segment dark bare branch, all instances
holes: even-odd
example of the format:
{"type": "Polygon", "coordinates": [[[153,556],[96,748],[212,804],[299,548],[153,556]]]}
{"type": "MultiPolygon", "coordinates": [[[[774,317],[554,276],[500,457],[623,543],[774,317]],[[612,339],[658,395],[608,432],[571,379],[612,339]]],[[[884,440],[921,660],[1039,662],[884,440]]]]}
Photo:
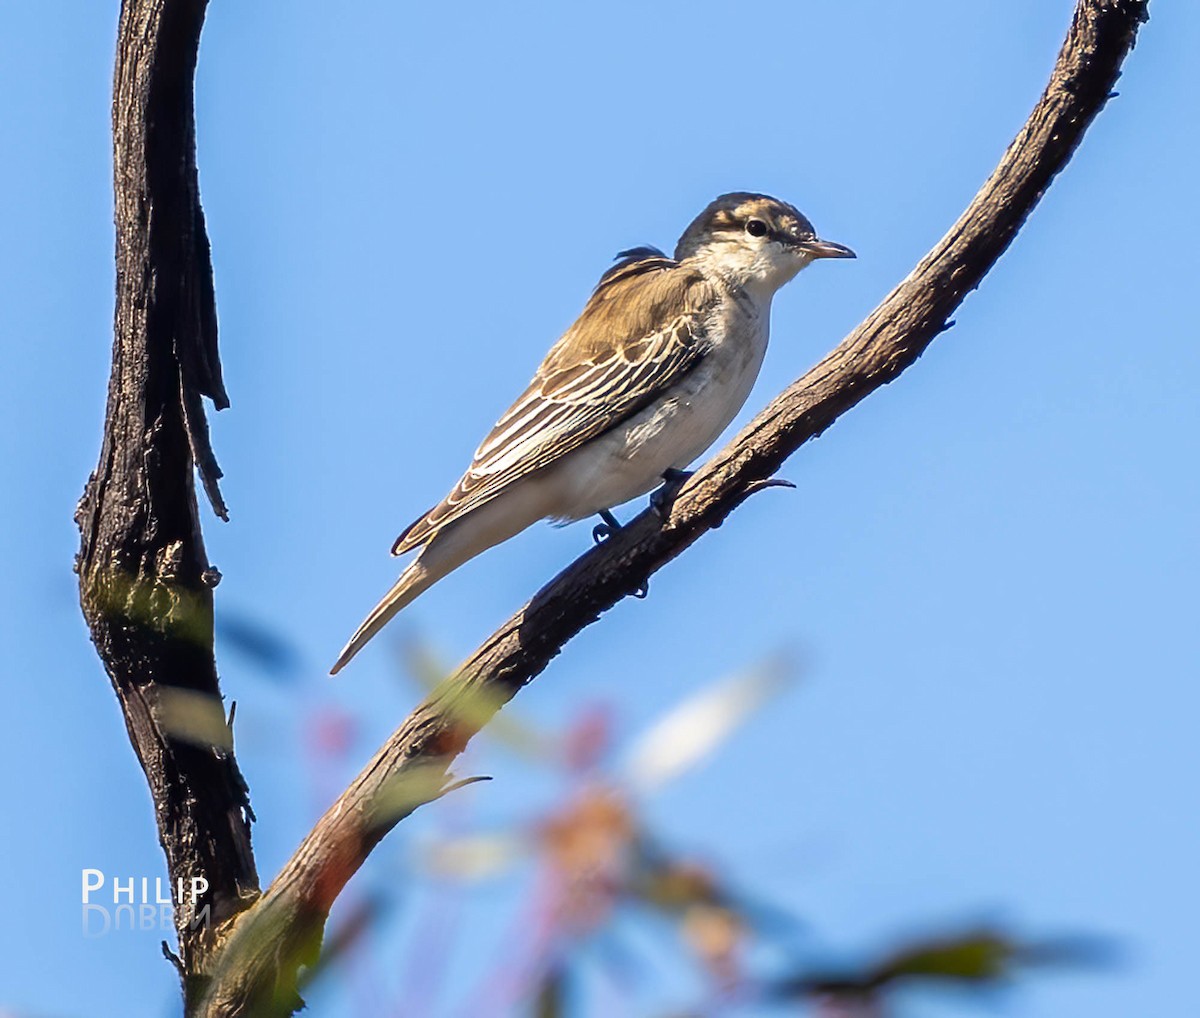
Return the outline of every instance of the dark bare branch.
{"type": "Polygon", "coordinates": [[[258,881],[251,849],[247,789],[233,757],[231,731],[225,721],[213,652],[213,581],[201,535],[193,478],[196,464],[217,514],[225,516],[201,398],[208,395],[219,409],[229,403],[221,380],[209,246],[199,201],[193,108],[193,80],[206,0],[125,0],[121,8],[113,109],[117,284],[112,368],[101,456],[76,512],[82,544],[77,560],[83,614],[123,710],[130,739],[148,779],[171,880],[202,878],[209,888],[198,900],[177,902],[178,961],[189,1000],[201,995],[206,955],[215,942],[214,928],[258,896],[258,881]]]}
{"type": "Polygon", "coordinates": [[[1107,100],[1146,13],[1146,0],[1081,0],[1045,93],[989,180],[948,233],[877,309],[817,366],[779,396],[684,486],[664,522],[650,510],[560,574],[499,630],[405,721],[311,832],[259,902],[237,920],[213,985],[206,1013],[221,1016],[284,1012],[296,1003],[295,966],[313,961],[328,908],[385,832],[444,787],[448,764],[493,712],[538,674],[574,635],[721,521],[765,482],[791,453],[826,429],[842,414],[907,368],[948,324],[949,316],[999,258],[1107,100]]]}

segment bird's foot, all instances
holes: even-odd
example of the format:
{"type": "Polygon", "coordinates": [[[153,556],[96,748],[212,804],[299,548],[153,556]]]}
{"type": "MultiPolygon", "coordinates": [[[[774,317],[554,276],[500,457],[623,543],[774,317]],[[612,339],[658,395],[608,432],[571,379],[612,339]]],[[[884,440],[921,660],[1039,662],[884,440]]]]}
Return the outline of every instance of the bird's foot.
{"type": "MultiPolygon", "coordinates": [[[[594,526],[593,531],[593,538],[596,544],[601,544],[623,529],[624,525],[608,510],[601,510],[598,514],[603,522],[594,526]]],[[[638,588],[631,592],[632,596],[639,599],[647,598],[649,591],[649,584],[646,580],[638,588]]]]}
{"type": "Polygon", "coordinates": [[[609,510],[600,510],[599,515],[603,522],[594,526],[592,533],[595,544],[600,544],[621,530],[623,526],[609,510]]]}
{"type": "Polygon", "coordinates": [[[666,517],[666,512],[681,488],[693,476],[694,471],[679,470],[674,468],[669,468],[662,473],[664,484],[650,495],[650,506],[662,517],[666,517]]]}

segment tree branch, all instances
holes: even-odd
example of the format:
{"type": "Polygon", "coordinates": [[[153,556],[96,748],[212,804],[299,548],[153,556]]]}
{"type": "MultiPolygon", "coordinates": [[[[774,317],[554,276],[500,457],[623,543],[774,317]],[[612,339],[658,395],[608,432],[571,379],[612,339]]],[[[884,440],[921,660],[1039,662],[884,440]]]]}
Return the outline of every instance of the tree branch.
{"type": "Polygon", "coordinates": [[[769,479],[784,460],[870,393],[902,373],[948,325],[948,317],[1000,257],[1107,100],[1146,13],[1146,0],[1081,0],[1047,88],[994,173],[950,231],[859,327],[807,374],[781,394],[683,487],[664,521],[648,510],[603,545],[588,552],[552,581],[506,623],[403,723],[311,832],[259,902],[237,919],[214,979],[205,1014],[222,1016],[286,1012],[300,1002],[295,991],[296,967],[314,961],[323,925],[334,899],[374,847],[397,822],[445,788],[447,766],[491,715],[546,666],[568,640],[726,517],[769,479]]]}
{"type": "Polygon", "coordinates": [[[194,489],[193,466],[197,465],[215,511],[225,518],[201,397],[208,395],[219,409],[229,404],[221,380],[210,252],[199,200],[193,108],[193,80],[206,0],[124,0],[120,15],[113,110],[117,284],[113,357],[101,454],[76,512],[82,543],[76,562],[82,611],[124,713],[128,733],[149,784],[171,881],[205,879],[208,891],[176,902],[175,914],[186,999],[198,999],[216,927],[258,896],[258,880],[251,849],[248,792],[232,752],[232,733],[225,720],[213,653],[213,587],[220,576],[206,561],[194,489]]]}

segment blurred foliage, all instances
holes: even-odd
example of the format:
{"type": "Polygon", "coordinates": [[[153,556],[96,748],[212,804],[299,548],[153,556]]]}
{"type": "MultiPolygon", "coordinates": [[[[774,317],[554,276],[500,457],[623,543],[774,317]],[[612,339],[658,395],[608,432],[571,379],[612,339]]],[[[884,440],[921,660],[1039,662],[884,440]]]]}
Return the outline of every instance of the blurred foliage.
{"type": "MultiPolygon", "coordinates": [[[[986,994],[1045,966],[1104,966],[1113,960],[1110,945],[1083,937],[1030,940],[994,925],[977,925],[900,938],[888,949],[854,963],[832,965],[818,958],[811,929],[799,918],[746,896],[739,880],[693,854],[673,850],[653,829],[653,796],[712,757],[734,732],[793,685],[797,668],[783,657],[775,657],[697,691],[634,739],[620,758],[610,712],[599,708],[584,710],[563,734],[546,733],[483,693],[455,693],[453,702],[471,727],[488,718],[485,739],[559,776],[564,786],[558,801],[539,815],[501,830],[469,831],[442,838],[419,855],[417,867],[437,894],[514,873],[519,863],[533,864],[534,889],[501,954],[477,958],[478,990],[462,1013],[560,1018],[599,1014],[576,973],[600,959],[623,978],[655,963],[629,947],[629,929],[671,931],[668,948],[697,974],[696,1001],[664,1018],[727,1013],[811,1014],[817,1018],[889,1018],[894,992],[910,986],[947,987],[986,994]]],[[[364,894],[356,881],[338,904],[317,965],[308,971],[308,983],[344,969],[350,960],[366,954],[396,892],[380,887],[364,894]]],[[[322,776],[356,765],[358,723],[309,687],[304,753],[322,776]]],[[[244,619],[217,619],[222,637],[271,678],[298,676],[304,672],[291,645],[244,619]]],[[[386,807],[404,813],[459,787],[436,771],[416,768],[400,777],[386,807]]],[[[425,645],[410,640],[397,662],[427,692],[444,689],[449,671],[425,645]]],[[[224,723],[219,704],[172,704],[179,726],[217,745],[224,723]]],[[[414,973],[427,980],[436,977],[429,952],[444,951],[458,930],[451,924],[427,942],[413,943],[414,973]]],[[[430,1007],[418,999],[388,1011],[428,1014],[430,1007]]],[[[369,994],[377,998],[382,976],[369,994]]]]}
{"type": "Polygon", "coordinates": [[[214,624],[219,657],[226,648],[255,667],[261,674],[281,682],[293,681],[301,670],[302,657],[292,641],[244,612],[235,609],[217,608],[214,624]]]}
{"type": "Polygon", "coordinates": [[[787,976],[768,987],[767,996],[790,1001],[811,1000],[824,1015],[861,1014],[882,1015],[888,992],[907,983],[946,984],[968,989],[989,990],[1015,979],[1031,966],[1107,966],[1114,959],[1111,945],[1095,938],[1077,937],[1040,941],[1024,941],[998,928],[981,927],[927,939],[915,938],[901,944],[864,966],[839,970],[812,968],[787,976]]]}
{"type": "Polygon", "coordinates": [[[219,697],[183,688],[161,685],[150,688],[155,697],[152,706],[162,730],[177,739],[223,751],[231,751],[233,746],[232,729],[226,719],[223,703],[219,697]]]}

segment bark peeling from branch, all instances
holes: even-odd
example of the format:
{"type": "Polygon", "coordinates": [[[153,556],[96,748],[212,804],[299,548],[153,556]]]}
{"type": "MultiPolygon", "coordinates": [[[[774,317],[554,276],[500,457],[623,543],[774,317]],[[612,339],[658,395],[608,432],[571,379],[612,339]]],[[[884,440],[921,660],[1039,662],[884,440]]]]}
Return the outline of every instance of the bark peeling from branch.
{"type": "Polygon", "coordinates": [[[448,764],[489,717],[548,664],[571,638],[726,517],[778,469],[785,459],[876,389],[900,375],[950,323],[948,318],[1000,257],[1106,102],[1148,10],[1145,0],[1080,0],[1047,88],[998,167],[948,233],[860,326],[808,373],[782,393],[684,486],[665,520],[648,510],[599,548],[591,550],[543,588],[521,611],[502,626],[402,724],[310,833],[259,902],[236,920],[204,1013],[224,1016],[285,1012],[297,1004],[295,965],[312,963],[329,908],[344,885],[387,831],[443,786],[448,764]],[[395,793],[415,773],[424,776],[400,796],[395,793]]]}
{"type": "Polygon", "coordinates": [[[112,365],[101,454],[76,512],[82,543],[76,562],[82,611],[122,709],[131,741],[148,780],[172,885],[202,877],[209,889],[194,902],[186,897],[175,908],[181,969],[189,1002],[202,997],[206,965],[220,924],[257,898],[260,889],[251,848],[248,792],[232,752],[232,732],[225,720],[213,651],[213,578],[203,545],[193,475],[196,467],[217,515],[227,516],[217,483],[220,474],[209,443],[202,396],[227,407],[217,350],[216,314],[209,246],[199,199],[193,106],[193,80],[206,0],[124,0],[120,13],[113,110],[117,284],[112,365]]]}

